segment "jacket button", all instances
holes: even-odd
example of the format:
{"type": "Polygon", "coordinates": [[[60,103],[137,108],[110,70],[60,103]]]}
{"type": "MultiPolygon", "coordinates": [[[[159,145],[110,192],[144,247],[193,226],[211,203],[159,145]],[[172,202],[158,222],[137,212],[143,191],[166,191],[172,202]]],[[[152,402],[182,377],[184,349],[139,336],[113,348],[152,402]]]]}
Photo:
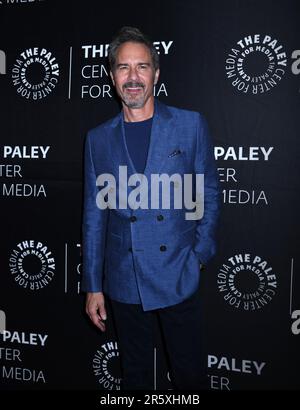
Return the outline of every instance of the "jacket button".
{"type": "Polygon", "coordinates": [[[165,245],[161,245],[160,247],[160,251],[163,251],[161,252],[166,251],[167,247],[165,245]]]}
{"type": "Polygon", "coordinates": [[[131,222],[135,222],[137,219],[137,217],[135,216],[131,216],[130,219],[131,222]]]}
{"type": "Polygon", "coordinates": [[[157,218],[158,221],[162,221],[164,219],[163,215],[158,215],[157,218]]]}
{"type": "Polygon", "coordinates": [[[129,247],[128,250],[130,252],[132,252],[132,247],[129,247]]]}

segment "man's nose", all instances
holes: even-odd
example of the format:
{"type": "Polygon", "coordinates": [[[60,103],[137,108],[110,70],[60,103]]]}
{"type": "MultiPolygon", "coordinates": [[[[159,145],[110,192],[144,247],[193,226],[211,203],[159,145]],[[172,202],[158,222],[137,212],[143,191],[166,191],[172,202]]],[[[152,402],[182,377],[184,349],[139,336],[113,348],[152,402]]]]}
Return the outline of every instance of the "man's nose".
{"type": "Polygon", "coordinates": [[[129,79],[135,81],[136,79],[137,81],[139,77],[138,74],[137,69],[135,67],[131,67],[128,74],[129,75],[129,79]]]}

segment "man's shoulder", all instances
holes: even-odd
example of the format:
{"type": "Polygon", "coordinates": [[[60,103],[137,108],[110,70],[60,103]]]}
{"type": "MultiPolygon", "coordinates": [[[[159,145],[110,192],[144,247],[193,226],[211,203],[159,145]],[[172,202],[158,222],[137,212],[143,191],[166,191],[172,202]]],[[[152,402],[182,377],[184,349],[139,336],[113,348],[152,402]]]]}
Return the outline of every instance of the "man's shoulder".
{"type": "Polygon", "coordinates": [[[120,117],[120,113],[115,116],[99,124],[93,128],[92,128],[88,131],[88,135],[92,138],[93,137],[98,136],[106,132],[105,131],[105,130],[114,126],[118,121],[120,117]]]}
{"type": "Polygon", "coordinates": [[[167,105],[165,104],[160,102],[159,104],[165,107],[165,109],[169,111],[172,115],[174,117],[180,121],[192,121],[190,120],[196,121],[202,118],[203,118],[203,114],[200,112],[194,110],[178,107],[179,106],[167,105]]]}

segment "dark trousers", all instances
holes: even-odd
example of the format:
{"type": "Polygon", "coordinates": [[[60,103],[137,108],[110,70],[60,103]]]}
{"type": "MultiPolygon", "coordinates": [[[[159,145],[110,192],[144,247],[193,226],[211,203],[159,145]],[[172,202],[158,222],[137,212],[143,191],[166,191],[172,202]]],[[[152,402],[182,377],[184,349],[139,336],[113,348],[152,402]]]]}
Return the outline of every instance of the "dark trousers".
{"type": "Polygon", "coordinates": [[[112,309],[118,337],[122,371],[123,385],[123,390],[154,390],[154,368],[153,355],[155,340],[154,327],[155,314],[158,318],[170,365],[171,381],[175,390],[199,390],[207,388],[207,381],[206,366],[202,340],[202,317],[201,299],[198,291],[181,303],[168,307],[145,312],[139,304],[126,304],[111,300],[112,309]]]}

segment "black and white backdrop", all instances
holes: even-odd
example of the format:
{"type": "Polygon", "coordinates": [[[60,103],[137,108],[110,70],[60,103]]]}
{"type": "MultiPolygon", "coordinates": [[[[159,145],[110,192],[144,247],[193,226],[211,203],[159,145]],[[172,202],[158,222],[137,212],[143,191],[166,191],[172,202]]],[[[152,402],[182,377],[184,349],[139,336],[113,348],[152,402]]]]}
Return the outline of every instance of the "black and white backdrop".
{"type": "MultiPolygon", "coordinates": [[[[123,25],[137,26],[151,37],[160,55],[161,76],[155,90],[156,97],[167,104],[202,112],[209,122],[222,191],[222,213],[218,239],[218,254],[206,268],[202,284],[205,315],[205,343],[208,376],[211,390],[274,390],[299,389],[300,288],[299,265],[299,184],[300,164],[299,121],[300,99],[300,35],[298,2],[290,0],[238,1],[195,0],[108,2],[89,0],[75,2],[46,0],[1,0],[0,5],[0,101],[1,105],[0,184],[1,207],[0,300],[0,389],[31,389],[114,390],[120,388],[119,352],[109,304],[107,331],[103,334],[91,325],[84,312],[84,295],[80,293],[81,258],[82,164],[84,138],[88,130],[116,114],[119,110],[109,77],[107,62],[107,46],[115,32],[123,25]]],[[[155,370],[154,389],[171,389],[163,343],[157,330],[157,342],[153,354],[155,370]]]]}

